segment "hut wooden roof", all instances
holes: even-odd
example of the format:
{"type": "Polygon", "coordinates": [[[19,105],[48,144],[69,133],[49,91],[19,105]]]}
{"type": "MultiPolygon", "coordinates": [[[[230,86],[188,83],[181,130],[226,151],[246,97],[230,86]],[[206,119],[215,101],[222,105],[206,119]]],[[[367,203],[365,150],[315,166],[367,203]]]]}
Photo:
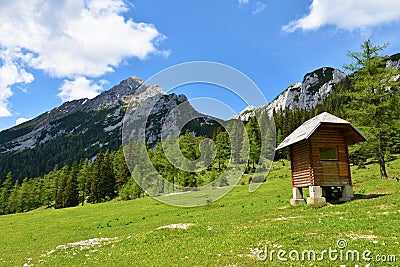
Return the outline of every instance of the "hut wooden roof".
{"type": "Polygon", "coordinates": [[[329,124],[343,128],[346,132],[345,135],[347,144],[350,145],[360,142],[367,141],[366,137],[360,132],[349,122],[333,115],[327,112],[324,112],[316,116],[305,122],[283,140],[275,150],[278,150],[296,143],[303,140],[308,139],[321,125],[325,124],[329,124]]]}

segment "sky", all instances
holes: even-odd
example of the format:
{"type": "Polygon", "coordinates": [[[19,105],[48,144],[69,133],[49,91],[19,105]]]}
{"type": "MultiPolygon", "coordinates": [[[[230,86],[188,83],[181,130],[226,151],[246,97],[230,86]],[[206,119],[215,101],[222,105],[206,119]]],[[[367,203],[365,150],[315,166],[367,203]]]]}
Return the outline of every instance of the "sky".
{"type": "MultiPolygon", "coordinates": [[[[369,38],[376,44],[389,43],[383,54],[389,55],[400,52],[400,6],[398,0],[206,0],[199,1],[155,0],[62,0],[58,1],[44,0],[0,0],[0,130],[6,129],[43,113],[73,99],[92,98],[130,76],[140,76],[144,81],[166,68],[189,61],[212,61],[235,68],[253,81],[260,89],[267,101],[271,101],[291,84],[302,80],[305,74],[321,67],[327,66],[342,69],[343,64],[352,62],[347,56],[347,51],[358,51],[362,42],[369,38]]],[[[176,88],[173,92],[186,94],[188,98],[209,97],[226,103],[235,112],[241,111],[248,104],[260,105],[259,99],[254,99],[254,103],[245,103],[223,88],[206,84],[193,84],[176,88]]],[[[200,106],[194,106],[211,115],[220,114],[210,106],[200,106]]]]}

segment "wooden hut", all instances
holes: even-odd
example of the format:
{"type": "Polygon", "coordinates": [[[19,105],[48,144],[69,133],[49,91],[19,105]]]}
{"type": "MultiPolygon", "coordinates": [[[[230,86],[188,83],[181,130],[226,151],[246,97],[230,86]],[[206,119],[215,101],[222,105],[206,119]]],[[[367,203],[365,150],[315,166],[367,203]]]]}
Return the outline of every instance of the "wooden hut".
{"type": "Polygon", "coordinates": [[[325,112],[305,122],[287,137],[282,142],[276,149],[277,150],[287,147],[290,149],[291,167],[293,198],[290,202],[293,206],[305,202],[303,195],[302,188],[309,187],[309,196],[307,199],[307,204],[326,202],[326,196],[333,192],[339,192],[341,197],[340,200],[347,201],[353,199],[353,194],[348,153],[348,145],[366,141],[366,138],[349,122],[325,112]]]}

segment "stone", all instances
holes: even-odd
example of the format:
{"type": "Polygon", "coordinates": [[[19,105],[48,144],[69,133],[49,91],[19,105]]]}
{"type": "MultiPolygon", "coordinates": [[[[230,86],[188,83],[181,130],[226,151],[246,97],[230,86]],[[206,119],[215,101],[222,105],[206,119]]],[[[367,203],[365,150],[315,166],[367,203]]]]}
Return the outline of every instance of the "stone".
{"type": "Polygon", "coordinates": [[[295,206],[300,205],[307,204],[305,200],[306,199],[290,199],[290,205],[295,206]]]}
{"type": "Polygon", "coordinates": [[[322,203],[326,202],[326,198],[324,197],[322,197],[322,190],[320,186],[309,186],[309,189],[310,197],[307,198],[307,204],[313,204],[322,203]]]}
{"type": "Polygon", "coordinates": [[[302,188],[298,188],[294,187],[292,189],[293,197],[294,198],[290,200],[290,205],[294,206],[302,204],[306,204],[306,202],[303,197],[302,188]]]}
{"type": "Polygon", "coordinates": [[[352,200],[354,197],[354,195],[353,190],[351,185],[345,185],[343,188],[342,193],[342,197],[338,200],[341,201],[346,201],[344,202],[352,200]]]}

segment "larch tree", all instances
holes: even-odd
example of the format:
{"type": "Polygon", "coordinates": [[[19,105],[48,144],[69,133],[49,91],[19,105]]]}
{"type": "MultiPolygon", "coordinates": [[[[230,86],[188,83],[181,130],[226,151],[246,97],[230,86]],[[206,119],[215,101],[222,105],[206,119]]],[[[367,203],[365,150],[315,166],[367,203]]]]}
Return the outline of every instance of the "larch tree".
{"type": "Polygon", "coordinates": [[[0,214],[8,214],[9,212],[9,204],[8,204],[11,193],[12,187],[12,175],[10,171],[7,175],[5,180],[4,180],[0,189],[0,214]]]}
{"type": "Polygon", "coordinates": [[[367,143],[370,150],[374,152],[379,162],[381,179],[385,179],[388,177],[386,169],[385,156],[389,148],[393,134],[395,122],[399,120],[399,109],[398,105],[399,101],[400,71],[395,69],[391,69],[386,67],[384,59],[380,54],[388,45],[374,45],[369,38],[361,46],[361,51],[357,52],[348,52],[348,55],[354,62],[343,67],[352,72],[351,79],[351,86],[347,93],[351,100],[347,105],[346,111],[350,119],[359,126],[364,127],[370,140],[367,143]]]}
{"type": "Polygon", "coordinates": [[[57,184],[58,186],[55,199],[55,207],[56,209],[65,207],[65,201],[66,191],[65,191],[67,183],[69,172],[69,168],[67,165],[62,168],[62,169],[58,171],[58,178],[57,176],[58,182],[57,184]]]}

